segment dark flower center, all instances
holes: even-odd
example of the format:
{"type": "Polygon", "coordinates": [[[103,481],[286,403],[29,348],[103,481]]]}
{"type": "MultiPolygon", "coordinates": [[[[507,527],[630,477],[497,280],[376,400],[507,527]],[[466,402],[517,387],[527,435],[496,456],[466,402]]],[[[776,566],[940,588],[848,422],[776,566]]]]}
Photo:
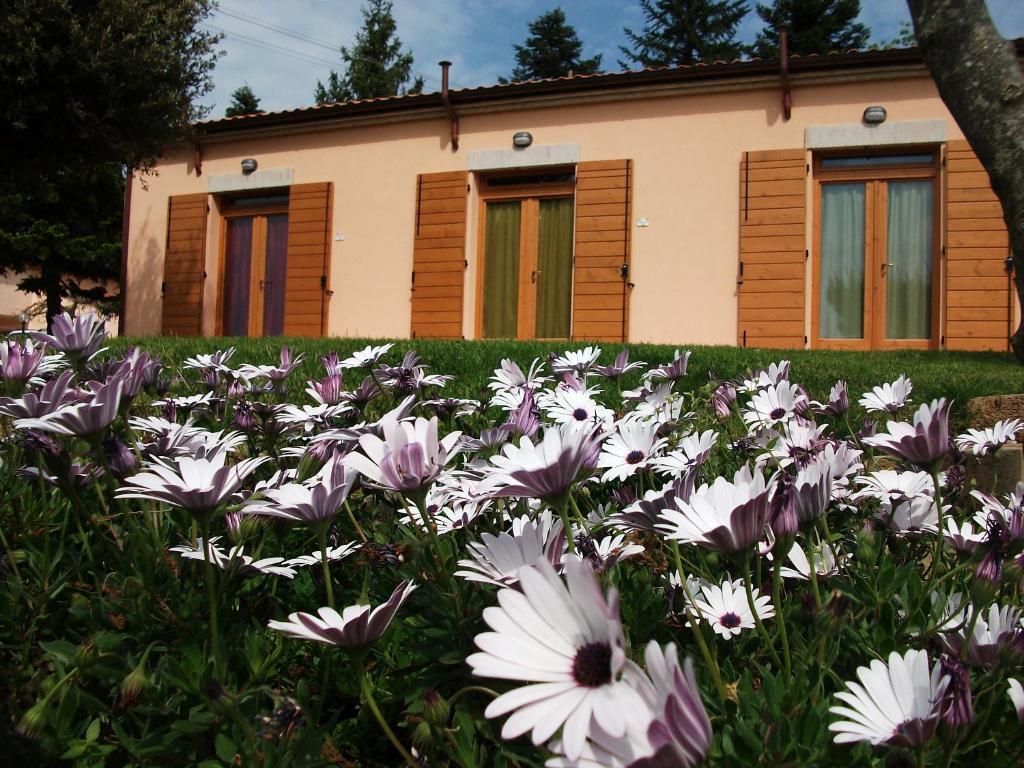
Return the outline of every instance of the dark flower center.
{"type": "Polygon", "coordinates": [[[637,464],[641,462],[645,457],[644,452],[637,450],[633,450],[628,453],[626,457],[626,462],[629,464],[637,464]]]}
{"type": "Polygon", "coordinates": [[[586,687],[599,687],[611,682],[611,667],[612,651],[608,643],[592,642],[582,646],[577,650],[572,669],[573,678],[580,685],[586,687]]]}
{"type": "Polygon", "coordinates": [[[585,421],[588,417],[587,411],[582,408],[578,408],[573,411],[573,418],[578,421],[585,421]]]}
{"type": "Polygon", "coordinates": [[[778,407],[769,412],[770,418],[776,420],[780,419],[784,417],[786,412],[784,408],[778,407]]]}
{"type": "Polygon", "coordinates": [[[738,628],[741,624],[741,619],[735,612],[727,612],[720,617],[719,623],[724,627],[728,629],[738,628]]]}

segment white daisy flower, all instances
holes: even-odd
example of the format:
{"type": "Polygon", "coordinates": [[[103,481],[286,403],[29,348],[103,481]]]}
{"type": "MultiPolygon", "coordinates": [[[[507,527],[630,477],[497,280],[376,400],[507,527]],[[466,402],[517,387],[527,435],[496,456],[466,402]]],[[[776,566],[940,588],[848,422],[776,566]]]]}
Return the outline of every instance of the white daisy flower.
{"type": "Polygon", "coordinates": [[[338,367],[342,369],[359,368],[370,367],[381,359],[394,345],[393,343],[388,343],[378,346],[369,345],[355,352],[347,358],[338,362],[338,367]]]}
{"type": "Polygon", "coordinates": [[[802,464],[819,450],[823,442],[822,436],[828,425],[818,426],[812,422],[794,421],[782,425],[781,431],[776,432],[773,441],[769,443],[769,449],[757,459],[758,463],[762,464],[771,459],[775,460],[779,467],[787,467],[795,463],[802,464]]]}
{"type": "Polygon", "coordinates": [[[567,373],[572,372],[580,374],[586,373],[597,361],[602,351],[600,347],[588,347],[574,351],[566,351],[563,355],[554,357],[551,362],[552,370],[557,373],[567,373]]]}
{"type": "Polygon", "coordinates": [[[891,413],[895,412],[906,406],[910,399],[910,395],[913,389],[912,382],[903,374],[896,381],[874,387],[871,392],[864,394],[858,402],[866,411],[883,411],[891,413]]]}
{"type": "MultiPolygon", "coordinates": [[[[345,544],[334,547],[327,546],[327,558],[328,562],[336,562],[341,560],[361,548],[357,542],[350,542],[345,544]]],[[[318,565],[322,563],[322,552],[318,550],[310,554],[299,556],[288,560],[284,562],[284,566],[295,567],[300,567],[318,565]]]]}
{"type": "Polygon", "coordinates": [[[694,595],[694,604],[698,620],[707,620],[715,632],[728,641],[745,629],[755,628],[754,609],[762,621],[775,615],[774,609],[769,596],[761,596],[758,589],[751,589],[752,604],[748,601],[743,580],[731,581],[727,579],[719,585],[702,585],[699,595],[694,595]]]}
{"type": "Polygon", "coordinates": [[[542,375],[543,361],[539,358],[535,358],[525,374],[517,363],[507,358],[501,361],[499,368],[494,369],[493,374],[488,383],[488,387],[496,392],[511,390],[518,390],[524,388],[540,389],[545,383],[551,381],[550,377],[542,375]]]}
{"type": "Polygon", "coordinates": [[[910,649],[902,655],[894,651],[889,655],[888,664],[876,659],[869,666],[857,668],[858,681],[847,682],[848,691],[836,693],[836,698],[848,706],[832,706],[829,713],[848,719],[829,723],[829,730],[835,733],[834,742],[839,743],[866,741],[874,745],[884,744],[911,749],[922,745],[934,736],[939,719],[940,701],[948,683],[948,677],[941,675],[941,665],[937,661],[930,669],[926,651],[910,649]]]}
{"type": "Polygon", "coordinates": [[[952,653],[972,665],[991,669],[1004,660],[1020,661],[1024,653],[1024,611],[1011,606],[993,604],[986,610],[981,610],[974,624],[966,649],[961,651],[974,608],[970,605],[960,608],[945,625],[953,628],[942,635],[943,642],[952,653]]]}
{"type": "Polygon", "coordinates": [[[479,541],[468,542],[467,548],[471,559],[458,560],[458,564],[463,570],[457,570],[454,574],[468,581],[488,583],[500,586],[510,586],[519,582],[519,572],[522,567],[535,564],[543,560],[556,567],[560,567],[566,549],[561,520],[553,519],[551,510],[546,510],[536,521],[524,516],[514,519],[511,530],[497,534],[484,533],[479,541]]]}
{"type": "Polygon", "coordinates": [[[991,427],[984,429],[970,429],[964,434],[957,436],[954,440],[957,449],[965,453],[969,452],[977,456],[984,456],[1006,443],[1015,439],[1018,432],[1024,428],[1024,422],[1018,419],[1011,419],[998,421],[991,427]]]}
{"type": "Polygon", "coordinates": [[[537,404],[555,423],[584,425],[607,424],[615,417],[612,411],[593,400],[589,393],[572,389],[559,387],[550,393],[539,393],[537,397],[537,404]]]}
{"type": "Polygon", "coordinates": [[[325,404],[299,406],[287,403],[275,419],[280,423],[290,425],[302,425],[305,432],[310,432],[317,427],[325,426],[329,420],[345,413],[353,410],[348,404],[329,405],[325,404]]]}
{"type": "Polygon", "coordinates": [[[748,405],[742,412],[742,416],[750,431],[769,428],[783,424],[794,418],[807,404],[807,399],[798,385],[781,382],[755,392],[748,405]]]}
{"type": "Polygon", "coordinates": [[[766,526],[772,489],[760,471],[753,473],[745,466],[735,473],[732,483],[724,477],[719,477],[710,485],[705,484],[692,493],[686,501],[675,499],[676,508],[662,510],[660,523],[656,526],[665,538],[699,545],[720,552],[734,552],[744,550],[754,545],[762,538],[766,526]]]}
{"type": "Polygon", "coordinates": [[[150,405],[158,408],[168,405],[188,411],[207,408],[212,403],[214,396],[212,391],[208,391],[197,395],[172,397],[154,401],[150,405]]]}
{"type": "Polygon", "coordinates": [[[967,521],[959,524],[951,517],[946,517],[943,536],[958,553],[964,555],[972,554],[978,547],[987,540],[987,533],[984,528],[977,532],[971,522],[967,521]]]}
{"type": "MultiPolygon", "coordinates": [[[[895,534],[913,537],[923,534],[938,534],[938,510],[934,500],[926,497],[917,497],[904,501],[895,503],[888,500],[881,500],[879,509],[874,516],[881,521],[895,534]]],[[[944,514],[949,509],[949,505],[943,505],[944,514]]]]}
{"type": "Polygon", "coordinates": [[[659,452],[666,442],[664,438],[657,438],[659,424],[646,424],[634,421],[620,421],[612,434],[605,442],[596,466],[606,469],[602,481],[623,480],[635,474],[637,470],[650,466],[652,458],[659,452]]]}
{"type": "Polygon", "coordinates": [[[226,364],[234,355],[236,351],[234,347],[230,347],[225,350],[220,350],[207,354],[197,354],[184,360],[183,367],[197,370],[227,372],[231,368],[226,364]]]}
{"type": "Polygon", "coordinates": [[[618,594],[613,588],[604,596],[592,567],[572,558],[566,562],[567,586],[548,562],[520,569],[520,590],[502,589],[498,594],[499,607],[487,607],[482,616],[493,631],[476,635],[475,642],[481,650],[466,659],[475,675],[532,683],[505,693],[490,703],[484,713],[489,719],[512,713],[502,728],[502,738],[513,739],[529,731],[536,746],[547,741],[561,728],[562,750],[571,761],[580,758],[591,731],[598,727],[613,738],[623,737],[627,729],[623,711],[645,708],[645,701],[624,678],[625,668],[636,669],[626,658],[624,636],[618,613],[618,594]]]}
{"type": "Polygon", "coordinates": [[[893,502],[910,499],[923,498],[929,499],[934,497],[934,482],[930,474],[922,471],[916,472],[889,470],[883,470],[855,478],[855,483],[863,488],[851,497],[855,501],[871,498],[893,502]]]}
{"type": "MultiPolygon", "coordinates": [[[[814,561],[816,577],[822,579],[837,575],[842,568],[847,556],[842,554],[840,550],[824,543],[820,543],[812,548],[812,556],[814,561]]],[[[809,561],[803,549],[798,543],[794,543],[787,557],[793,567],[780,566],[780,575],[784,578],[804,580],[810,580],[811,571],[809,561]]]]}
{"type": "Polygon", "coordinates": [[[234,546],[226,554],[218,544],[221,537],[211,537],[207,550],[208,554],[204,554],[203,538],[198,538],[196,546],[185,544],[170,548],[169,551],[174,552],[187,559],[203,561],[208,558],[210,563],[221,570],[232,571],[243,577],[259,575],[274,575],[292,579],[296,574],[295,569],[285,562],[283,557],[262,558],[258,561],[245,554],[243,546],[234,546]]]}
{"type": "Polygon", "coordinates": [[[777,363],[772,363],[765,369],[755,372],[739,386],[739,391],[747,393],[753,393],[776,385],[789,380],[790,361],[781,361],[777,363]]]}
{"type": "Polygon", "coordinates": [[[677,477],[694,470],[706,461],[714,447],[718,438],[719,434],[712,430],[707,430],[701,433],[695,432],[686,435],[680,440],[675,449],[669,452],[663,457],[655,460],[652,464],[655,471],[661,474],[677,477]]]}

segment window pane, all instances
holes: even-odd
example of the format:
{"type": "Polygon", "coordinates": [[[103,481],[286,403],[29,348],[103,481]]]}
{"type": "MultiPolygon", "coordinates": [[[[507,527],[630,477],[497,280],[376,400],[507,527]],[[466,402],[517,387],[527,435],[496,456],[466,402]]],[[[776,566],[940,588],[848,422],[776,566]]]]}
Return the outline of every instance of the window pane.
{"type": "Polygon", "coordinates": [[[871,167],[912,164],[929,164],[933,162],[934,157],[930,152],[921,154],[893,155],[831,157],[822,159],[821,164],[822,168],[856,167],[863,166],[871,167]]]}
{"type": "Polygon", "coordinates": [[[519,201],[488,203],[486,211],[484,265],[483,314],[483,338],[513,338],[517,337],[521,205],[519,201]]]}
{"type": "Polygon", "coordinates": [[[267,225],[263,305],[263,335],[281,335],[284,331],[285,290],[288,216],[284,213],[266,216],[267,225]]]}
{"type": "Polygon", "coordinates": [[[571,314],[573,208],[573,198],[541,199],[539,206],[539,230],[537,279],[536,284],[536,327],[535,334],[537,338],[559,338],[566,339],[570,336],[571,314]]]}
{"type": "Polygon", "coordinates": [[[931,306],[933,259],[932,180],[888,182],[888,219],[886,287],[886,335],[888,339],[927,339],[931,337],[931,306]]]}
{"type": "Polygon", "coordinates": [[[249,312],[252,236],[253,220],[250,216],[226,219],[227,236],[224,275],[223,298],[222,333],[227,336],[247,336],[249,328],[249,312]]]}
{"type": "Polygon", "coordinates": [[[861,183],[822,185],[821,192],[820,311],[819,318],[819,334],[823,339],[862,339],[864,335],[864,259],[865,237],[865,185],[861,183]]]}

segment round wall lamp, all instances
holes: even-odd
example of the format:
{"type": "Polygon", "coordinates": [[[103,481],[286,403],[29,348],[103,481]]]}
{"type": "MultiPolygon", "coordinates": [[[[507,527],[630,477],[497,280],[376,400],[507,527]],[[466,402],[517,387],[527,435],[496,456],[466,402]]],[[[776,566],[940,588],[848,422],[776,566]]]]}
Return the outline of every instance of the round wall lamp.
{"type": "Polygon", "coordinates": [[[518,131],[513,136],[513,146],[517,149],[524,149],[530,146],[533,140],[532,134],[526,131],[518,131]]]}
{"type": "Polygon", "coordinates": [[[247,175],[252,173],[257,170],[258,164],[256,159],[251,158],[247,158],[240,161],[242,173],[247,175]]]}
{"type": "Polygon", "coordinates": [[[887,115],[887,110],[882,106],[874,105],[866,108],[863,114],[863,122],[870,125],[876,125],[885,122],[887,115]]]}

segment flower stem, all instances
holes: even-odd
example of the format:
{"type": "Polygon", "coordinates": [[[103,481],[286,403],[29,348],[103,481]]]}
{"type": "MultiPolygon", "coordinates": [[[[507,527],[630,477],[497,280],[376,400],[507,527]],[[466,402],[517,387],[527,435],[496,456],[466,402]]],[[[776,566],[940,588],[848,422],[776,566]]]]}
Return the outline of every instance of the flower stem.
{"type": "Polygon", "coordinates": [[[937,520],[937,528],[935,544],[932,553],[928,579],[925,589],[925,595],[929,595],[932,582],[937,573],[941,558],[941,553],[943,541],[943,517],[941,485],[939,479],[938,461],[933,464],[931,473],[934,485],[934,501],[936,506],[937,520]]]}
{"type": "Polygon", "coordinates": [[[568,513],[568,506],[569,498],[567,492],[566,497],[560,503],[556,510],[560,517],[563,527],[563,534],[566,540],[567,548],[569,554],[575,554],[575,546],[572,535],[572,528],[568,513]]]}
{"type": "Polygon", "coordinates": [[[324,582],[326,593],[328,607],[335,608],[333,589],[328,559],[327,554],[327,540],[328,526],[325,524],[321,524],[318,531],[324,582]]]}
{"type": "Polygon", "coordinates": [[[215,677],[220,677],[222,668],[219,638],[217,600],[216,588],[214,584],[215,574],[214,564],[210,558],[212,547],[210,540],[210,526],[209,515],[204,515],[201,519],[203,558],[205,563],[207,592],[210,614],[211,639],[214,662],[215,677]]]}
{"type": "Polygon", "coordinates": [[[358,535],[364,544],[368,543],[368,538],[356,519],[354,515],[347,499],[344,502],[344,507],[358,535]]]}
{"type": "MultiPolygon", "coordinates": [[[[777,559],[773,566],[773,597],[775,605],[777,618],[776,623],[783,650],[783,658],[785,674],[789,682],[792,678],[792,663],[785,618],[782,613],[781,590],[781,562],[777,559]]],[[[816,571],[812,560],[811,567],[811,572],[816,571]]]]}
{"type": "Polygon", "coordinates": [[[357,659],[357,666],[360,689],[364,701],[374,716],[387,738],[411,768],[420,768],[420,764],[401,743],[381,713],[373,696],[372,689],[367,679],[362,659],[357,659]]]}
{"type": "Polygon", "coordinates": [[[744,585],[749,608],[753,617],[755,625],[770,653],[773,661],[778,666],[782,666],[782,662],[777,653],[764,625],[759,616],[752,594],[752,588],[751,583],[752,579],[750,563],[751,555],[749,551],[744,556],[743,562],[744,574],[744,585]]]}
{"type": "Polygon", "coordinates": [[[690,606],[694,604],[694,599],[686,583],[686,575],[682,568],[681,554],[676,540],[671,540],[676,569],[683,589],[686,601],[684,612],[693,630],[698,647],[710,672],[714,684],[720,698],[723,702],[729,697],[723,681],[717,660],[712,656],[703,636],[702,626],[690,612],[690,606]]]}

